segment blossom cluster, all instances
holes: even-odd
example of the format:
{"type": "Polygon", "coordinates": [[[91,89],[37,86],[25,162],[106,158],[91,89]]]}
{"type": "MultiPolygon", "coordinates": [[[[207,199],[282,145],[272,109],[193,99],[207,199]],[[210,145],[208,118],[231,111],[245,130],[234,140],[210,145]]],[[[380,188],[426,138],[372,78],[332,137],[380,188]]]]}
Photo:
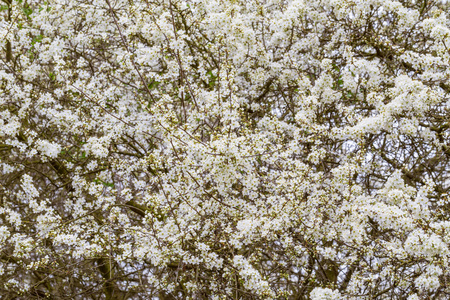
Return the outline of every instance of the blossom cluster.
{"type": "Polygon", "coordinates": [[[313,299],[448,299],[450,292],[450,173],[450,5],[447,1],[339,0],[50,0],[4,1],[0,8],[0,294],[9,299],[313,299]]]}

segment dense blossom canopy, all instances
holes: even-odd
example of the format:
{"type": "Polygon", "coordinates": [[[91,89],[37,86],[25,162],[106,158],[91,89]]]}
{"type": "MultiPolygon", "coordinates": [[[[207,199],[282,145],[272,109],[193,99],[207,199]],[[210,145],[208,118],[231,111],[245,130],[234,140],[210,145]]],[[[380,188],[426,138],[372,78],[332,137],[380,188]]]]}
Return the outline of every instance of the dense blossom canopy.
{"type": "Polygon", "coordinates": [[[0,294],[3,299],[352,299],[450,299],[450,204],[447,193],[450,185],[450,10],[446,1],[421,0],[2,0],[0,8],[0,294]]]}

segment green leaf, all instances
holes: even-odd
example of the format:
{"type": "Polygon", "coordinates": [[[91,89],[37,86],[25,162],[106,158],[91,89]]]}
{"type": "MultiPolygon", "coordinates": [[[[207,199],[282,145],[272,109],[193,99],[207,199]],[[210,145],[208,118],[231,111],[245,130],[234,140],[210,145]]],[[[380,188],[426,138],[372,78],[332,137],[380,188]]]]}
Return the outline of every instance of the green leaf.
{"type": "Polygon", "coordinates": [[[159,86],[160,82],[153,80],[151,80],[153,81],[148,84],[148,88],[151,90],[157,88],[159,86]]]}
{"type": "Polygon", "coordinates": [[[115,187],[114,183],[102,182],[104,186],[110,187],[114,188],[115,187]]]}
{"type": "Polygon", "coordinates": [[[208,84],[210,88],[213,88],[215,86],[217,78],[218,77],[214,75],[210,69],[206,74],[210,76],[208,84]]]}
{"type": "Polygon", "coordinates": [[[45,9],[46,12],[50,12],[51,11],[51,7],[49,7],[47,2],[44,2],[44,6],[40,6],[39,8],[39,12],[43,11],[45,9]]]}
{"type": "Polygon", "coordinates": [[[43,35],[37,35],[39,36],[35,36],[32,41],[31,43],[33,46],[37,43],[41,42],[43,38],[43,35]]]}
{"type": "Polygon", "coordinates": [[[97,178],[92,181],[97,184],[101,184],[107,187],[115,188],[113,187],[115,187],[114,183],[105,182],[97,178]]]}
{"type": "Polygon", "coordinates": [[[31,8],[27,7],[23,7],[22,10],[27,17],[29,17],[33,12],[33,10],[31,8]]]}

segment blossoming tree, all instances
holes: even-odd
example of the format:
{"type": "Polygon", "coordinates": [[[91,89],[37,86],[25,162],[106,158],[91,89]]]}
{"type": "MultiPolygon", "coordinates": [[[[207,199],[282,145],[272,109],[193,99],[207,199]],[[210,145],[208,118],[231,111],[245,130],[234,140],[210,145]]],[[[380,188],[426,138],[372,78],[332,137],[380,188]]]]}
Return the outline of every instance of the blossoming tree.
{"type": "Polygon", "coordinates": [[[6,299],[450,299],[450,204],[447,194],[450,184],[450,12],[448,3],[431,0],[100,0],[1,0],[0,19],[0,294],[6,299]]]}

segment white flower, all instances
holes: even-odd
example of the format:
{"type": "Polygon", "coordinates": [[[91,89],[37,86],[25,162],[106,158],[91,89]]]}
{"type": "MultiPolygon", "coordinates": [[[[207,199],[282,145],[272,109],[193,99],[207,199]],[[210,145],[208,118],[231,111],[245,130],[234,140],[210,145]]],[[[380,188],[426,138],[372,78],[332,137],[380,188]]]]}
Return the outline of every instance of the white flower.
{"type": "Polygon", "coordinates": [[[310,294],[311,300],[337,300],[341,299],[341,295],[340,295],[339,291],[330,289],[328,288],[314,288],[311,292],[310,294]]]}
{"type": "Polygon", "coordinates": [[[41,154],[45,155],[51,158],[56,158],[61,151],[61,146],[58,144],[50,142],[46,140],[39,140],[37,141],[36,142],[36,149],[41,152],[41,154]]]}

